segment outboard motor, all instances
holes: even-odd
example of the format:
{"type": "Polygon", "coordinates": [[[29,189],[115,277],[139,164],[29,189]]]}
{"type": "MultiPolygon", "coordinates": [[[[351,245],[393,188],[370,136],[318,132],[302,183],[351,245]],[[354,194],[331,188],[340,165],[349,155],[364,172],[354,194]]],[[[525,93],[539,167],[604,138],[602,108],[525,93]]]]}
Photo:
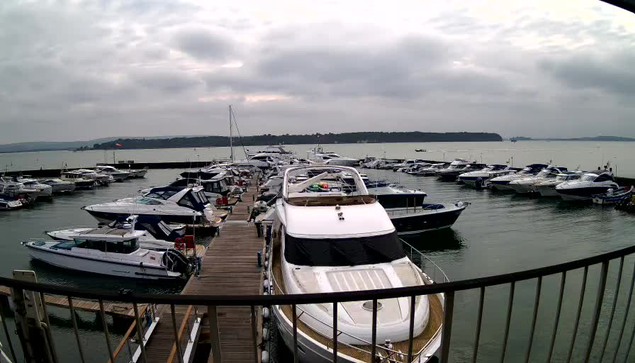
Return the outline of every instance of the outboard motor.
{"type": "Polygon", "coordinates": [[[169,249],[164,252],[162,259],[163,264],[171,271],[181,273],[185,276],[189,276],[193,272],[194,268],[192,264],[184,254],[177,250],[173,249],[169,249]]]}

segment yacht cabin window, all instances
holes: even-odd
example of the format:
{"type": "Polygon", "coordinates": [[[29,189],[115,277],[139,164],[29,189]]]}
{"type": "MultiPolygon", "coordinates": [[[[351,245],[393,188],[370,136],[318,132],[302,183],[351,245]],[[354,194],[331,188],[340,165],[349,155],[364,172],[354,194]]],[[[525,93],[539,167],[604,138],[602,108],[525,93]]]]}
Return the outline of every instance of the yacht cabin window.
{"type": "Polygon", "coordinates": [[[149,198],[162,199],[167,200],[171,197],[181,191],[177,190],[159,190],[161,191],[157,191],[151,192],[145,195],[145,197],[149,198]]]}
{"type": "Polygon", "coordinates": [[[95,240],[86,240],[76,239],[73,241],[67,241],[61,242],[53,247],[57,249],[65,249],[69,250],[72,248],[80,248],[96,250],[104,252],[122,253],[127,254],[134,252],[139,249],[139,247],[136,239],[118,242],[110,242],[95,240]]]}
{"type": "Polygon", "coordinates": [[[612,181],[613,179],[611,175],[607,174],[602,174],[595,178],[595,182],[612,181]]]}
{"type": "Polygon", "coordinates": [[[396,231],[389,234],[377,236],[349,238],[323,239],[296,238],[285,234],[285,259],[290,263],[303,266],[347,266],[386,263],[405,257],[405,253],[396,231]]]}
{"type": "Polygon", "coordinates": [[[137,204],[150,205],[161,205],[161,202],[158,201],[153,199],[147,198],[138,198],[136,202],[137,204]]]}

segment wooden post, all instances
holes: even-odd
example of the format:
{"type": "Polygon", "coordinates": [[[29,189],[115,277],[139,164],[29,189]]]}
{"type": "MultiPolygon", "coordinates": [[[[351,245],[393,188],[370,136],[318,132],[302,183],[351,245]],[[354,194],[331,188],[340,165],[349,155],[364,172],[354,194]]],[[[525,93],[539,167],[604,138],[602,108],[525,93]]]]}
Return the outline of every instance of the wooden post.
{"type": "Polygon", "coordinates": [[[216,306],[208,306],[208,319],[209,325],[212,355],[214,363],[221,363],[222,361],[219,326],[216,306]]]}

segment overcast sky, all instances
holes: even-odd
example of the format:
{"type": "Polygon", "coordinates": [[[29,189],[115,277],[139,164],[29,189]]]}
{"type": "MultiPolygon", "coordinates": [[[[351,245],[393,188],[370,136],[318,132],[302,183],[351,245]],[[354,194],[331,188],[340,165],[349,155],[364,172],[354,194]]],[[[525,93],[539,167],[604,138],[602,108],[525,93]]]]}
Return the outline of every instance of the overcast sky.
{"type": "Polygon", "coordinates": [[[219,135],[228,134],[227,105],[233,104],[241,134],[370,131],[491,131],[506,136],[576,136],[615,135],[635,137],[635,15],[599,1],[455,1],[280,1],[270,0],[194,1],[178,0],[26,1],[0,0],[0,142],[81,140],[112,136],[219,135]]]}

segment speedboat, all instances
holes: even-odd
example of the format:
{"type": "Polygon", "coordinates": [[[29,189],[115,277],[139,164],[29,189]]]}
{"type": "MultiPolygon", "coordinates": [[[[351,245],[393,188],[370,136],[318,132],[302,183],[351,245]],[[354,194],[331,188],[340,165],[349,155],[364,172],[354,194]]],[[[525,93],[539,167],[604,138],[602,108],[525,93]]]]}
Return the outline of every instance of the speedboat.
{"type": "Polygon", "coordinates": [[[393,171],[404,171],[416,164],[420,164],[425,163],[425,161],[421,159],[408,159],[400,163],[393,164],[393,171]]]}
{"type": "Polygon", "coordinates": [[[84,175],[85,178],[92,179],[96,181],[96,185],[103,186],[107,186],[111,184],[111,183],[115,181],[113,176],[109,174],[100,172],[90,169],[77,169],[76,171],[84,175]]]}
{"type": "Polygon", "coordinates": [[[610,189],[616,190],[620,186],[614,181],[612,172],[607,171],[599,173],[585,173],[579,180],[567,181],[556,186],[556,191],[564,201],[591,201],[594,195],[605,193],[610,189]]]}
{"type": "Polygon", "coordinates": [[[69,193],[73,192],[76,188],[76,184],[70,181],[66,181],[59,178],[48,178],[50,179],[45,179],[41,181],[44,184],[51,186],[52,190],[52,193],[69,193]]]}
{"type": "MultiPolygon", "coordinates": [[[[169,184],[167,187],[176,188],[184,188],[198,186],[202,187],[203,192],[210,203],[215,203],[220,198],[228,196],[230,192],[230,189],[226,181],[226,172],[222,172],[209,179],[198,179],[180,178],[169,184]]],[[[143,193],[147,193],[153,188],[149,188],[141,191],[143,193]]]]}
{"type": "Polygon", "coordinates": [[[125,171],[121,170],[118,169],[108,165],[97,165],[95,169],[98,173],[101,173],[106,174],[112,176],[115,181],[117,182],[121,182],[131,177],[131,176],[130,172],[125,171]]]}
{"type": "Polygon", "coordinates": [[[193,271],[193,264],[179,251],[172,249],[164,251],[159,251],[144,249],[139,246],[139,239],[144,233],[143,231],[129,230],[121,230],[117,233],[102,233],[99,229],[88,233],[84,233],[73,236],[71,241],[48,241],[36,240],[22,243],[28,248],[31,258],[65,269],[121,277],[155,280],[182,280],[188,277],[193,271]]]}
{"type": "Polygon", "coordinates": [[[548,180],[552,180],[556,179],[557,175],[567,172],[567,168],[563,167],[548,166],[548,167],[539,172],[537,175],[518,179],[511,181],[507,186],[516,192],[516,193],[521,194],[536,193],[535,185],[548,180]]]}
{"type": "Polygon", "coordinates": [[[75,184],[76,189],[93,189],[97,183],[95,179],[88,176],[85,173],[77,171],[63,171],[60,180],[72,182],[75,184]]]}
{"type": "Polygon", "coordinates": [[[436,175],[442,180],[447,180],[454,181],[459,174],[466,172],[465,168],[471,163],[464,159],[456,159],[451,162],[448,166],[439,170],[436,175]]]}
{"type": "MultiPolygon", "coordinates": [[[[292,182],[294,173],[307,172],[301,168],[290,168],[285,173],[282,196],[276,203],[272,246],[269,255],[268,271],[272,284],[270,293],[275,295],[325,293],[394,288],[432,284],[432,280],[408,258],[395,228],[383,207],[369,194],[361,178],[355,169],[341,166],[335,171],[332,166],[324,169],[322,173],[301,182],[292,182]],[[335,178],[343,172],[355,175],[356,192],[345,194],[336,185],[314,193],[310,186],[322,183],[325,178],[335,178]]],[[[403,353],[408,351],[410,330],[414,338],[412,342],[413,362],[427,362],[440,347],[441,340],[442,320],[434,317],[442,316],[444,296],[440,294],[417,296],[414,302],[414,315],[412,329],[410,323],[410,299],[406,297],[379,300],[376,311],[378,324],[376,335],[378,357],[371,357],[372,325],[372,301],[338,302],[336,314],[332,304],[308,304],[295,306],[296,311],[290,306],[273,305],[272,310],[284,343],[290,348],[294,347],[294,326],[297,326],[297,336],[299,360],[303,362],[339,362],[384,361],[383,357],[403,357],[403,353]],[[333,320],[337,320],[338,357],[332,356],[333,320]],[[293,316],[297,316],[298,324],[292,322],[293,316]]]]}
{"type": "MultiPolygon", "coordinates": [[[[358,159],[342,156],[334,152],[324,151],[323,148],[319,146],[309,151],[309,154],[313,156],[312,158],[309,158],[327,165],[351,166],[355,166],[359,165],[360,160],[358,159]]],[[[392,168],[392,165],[389,166],[392,168]]]]}
{"type": "Polygon", "coordinates": [[[144,178],[147,173],[149,168],[147,167],[146,167],[142,169],[128,169],[127,171],[129,174],[129,178],[144,178]]]}
{"type": "MultiPolygon", "coordinates": [[[[391,208],[385,208],[399,235],[413,235],[435,230],[439,230],[451,227],[456,221],[469,204],[465,202],[460,201],[453,204],[447,205],[435,203],[423,203],[413,207],[391,208]]],[[[383,205],[381,199],[378,200],[383,205]]]]}
{"type": "Polygon", "coordinates": [[[410,175],[419,175],[419,172],[424,169],[428,168],[433,164],[427,163],[416,163],[404,170],[402,171],[410,175]]]}
{"type": "Polygon", "coordinates": [[[79,235],[99,233],[104,234],[119,234],[123,231],[135,230],[144,232],[144,234],[139,236],[139,243],[141,248],[156,250],[165,250],[170,248],[174,248],[174,240],[181,238],[185,235],[186,225],[169,225],[158,218],[145,216],[141,217],[135,215],[131,215],[126,218],[120,218],[107,225],[100,224],[98,227],[90,227],[70,228],[53,231],[45,231],[47,235],[55,240],[72,240],[75,236],[79,235]]]}
{"type": "Polygon", "coordinates": [[[12,210],[22,208],[24,205],[22,199],[18,198],[11,197],[7,195],[0,195],[0,210],[12,210]]]}
{"type": "Polygon", "coordinates": [[[629,187],[622,187],[616,190],[610,189],[605,193],[594,195],[592,200],[594,204],[605,205],[609,205],[618,204],[631,199],[635,189],[634,185],[629,187]]]}
{"type": "Polygon", "coordinates": [[[52,187],[49,185],[41,183],[36,179],[25,177],[18,177],[13,180],[24,185],[25,188],[35,190],[37,191],[36,199],[49,199],[52,197],[53,191],[52,187]]]}
{"type": "Polygon", "coordinates": [[[0,180],[0,195],[4,195],[9,197],[16,198],[23,200],[23,205],[25,202],[28,203],[34,201],[39,197],[40,193],[38,190],[34,189],[28,188],[22,183],[11,180],[7,178],[2,177],[0,180]]]}
{"type": "Polygon", "coordinates": [[[492,190],[507,191],[514,190],[508,185],[511,181],[536,175],[542,170],[549,166],[545,164],[531,164],[528,165],[517,173],[505,175],[497,177],[491,179],[489,184],[492,190]]]}
{"type": "Polygon", "coordinates": [[[468,186],[475,187],[483,187],[487,185],[490,179],[492,179],[501,176],[515,173],[515,170],[511,169],[509,166],[500,164],[491,164],[480,170],[474,171],[461,174],[458,177],[458,181],[463,183],[468,186]]]}
{"type": "Polygon", "coordinates": [[[142,216],[155,216],[167,223],[198,224],[205,226],[218,227],[226,217],[226,213],[216,213],[215,209],[211,206],[201,187],[174,188],[170,187],[157,187],[139,197],[127,198],[108,203],[98,204],[82,207],[82,209],[88,212],[100,222],[109,223],[119,218],[128,216],[132,214],[142,216]]]}
{"type": "Polygon", "coordinates": [[[568,181],[573,180],[578,180],[582,176],[582,172],[576,171],[570,172],[568,171],[557,175],[556,178],[551,178],[541,181],[534,183],[534,191],[539,193],[543,197],[557,197],[559,196],[555,189],[558,184],[568,181]]]}
{"type": "Polygon", "coordinates": [[[436,176],[441,170],[445,168],[447,164],[443,163],[436,163],[432,164],[428,167],[419,169],[417,173],[412,175],[425,176],[436,176]]]}
{"type": "Polygon", "coordinates": [[[396,184],[383,181],[365,181],[368,193],[376,196],[377,200],[381,203],[384,208],[407,208],[422,205],[424,200],[427,195],[425,192],[418,190],[407,189],[396,184]]]}

